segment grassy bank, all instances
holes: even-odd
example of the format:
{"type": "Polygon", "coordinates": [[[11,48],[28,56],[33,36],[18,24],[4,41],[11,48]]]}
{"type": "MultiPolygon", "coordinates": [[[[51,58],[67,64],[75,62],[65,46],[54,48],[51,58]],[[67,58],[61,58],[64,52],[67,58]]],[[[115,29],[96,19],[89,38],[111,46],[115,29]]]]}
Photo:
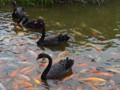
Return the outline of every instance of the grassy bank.
{"type": "MultiPolygon", "coordinates": [[[[90,4],[97,5],[101,6],[100,5],[105,3],[109,0],[16,0],[17,2],[25,5],[29,6],[33,5],[31,6],[40,6],[40,5],[44,6],[53,5],[57,3],[63,4],[67,3],[71,3],[69,4],[73,3],[71,4],[78,2],[76,3],[90,4]]],[[[0,3],[3,4],[7,4],[11,2],[13,0],[0,0],[0,3]]]]}

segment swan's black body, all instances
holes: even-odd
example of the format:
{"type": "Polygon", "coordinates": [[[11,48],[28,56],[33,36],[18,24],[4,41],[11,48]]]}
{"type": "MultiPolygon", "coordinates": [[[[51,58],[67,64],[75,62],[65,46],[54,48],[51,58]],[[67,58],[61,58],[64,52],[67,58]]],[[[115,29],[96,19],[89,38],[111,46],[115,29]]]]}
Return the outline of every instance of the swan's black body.
{"type": "Polygon", "coordinates": [[[24,27],[27,27],[27,28],[34,28],[35,29],[43,28],[44,27],[44,21],[42,19],[37,19],[37,20],[29,20],[29,18],[26,15],[23,15],[17,23],[19,24],[22,21],[22,24],[24,27]],[[23,19],[24,19],[24,20],[23,19]],[[23,20],[23,21],[22,20],[23,20]]]}
{"type": "Polygon", "coordinates": [[[47,54],[42,53],[40,54],[39,54],[37,59],[36,60],[40,59],[41,58],[46,58],[44,57],[48,58],[49,62],[48,66],[46,68],[42,74],[41,78],[42,80],[51,79],[56,79],[61,77],[65,75],[65,73],[66,75],[69,70],[70,70],[74,63],[75,62],[71,59],[66,58],[65,60],[62,60],[57,63],[56,62],[53,66],[52,64],[52,60],[51,57],[47,54]]]}
{"type": "Polygon", "coordinates": [[[54,35],[46,37],[45,36],[45,27],[43,27],[42,30],[42,36],[41,37],[37,42],[38,47],[39,45],[42,46],[48,46],[57,45],[68,41],[70,37],[66,34],[62,34],[54,35]]]}
{"type": "Polygon", "coordinates": [[[15,0],[12,2],[13,9],[12,16],[12,18],[15,18],[20,19],[24,14],[24,8],[22,7],[17,7],[17,4],[15,0]]]}

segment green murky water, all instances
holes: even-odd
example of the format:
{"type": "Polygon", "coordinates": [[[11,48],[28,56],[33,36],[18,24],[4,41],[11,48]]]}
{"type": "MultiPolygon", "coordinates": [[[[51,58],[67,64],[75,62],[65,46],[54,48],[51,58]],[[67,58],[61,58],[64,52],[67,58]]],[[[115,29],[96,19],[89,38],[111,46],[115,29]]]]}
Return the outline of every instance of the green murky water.
{"type": "MultiPolygon", "coordinates": [[[[21,30],[16,30],[13,25],[14,23],[11,17],[11,8],[6,7],[2,7],[0,11],[0,89],[5,90],[41,90],[39,89],[46,90],[119,90],[120,86],[120,47],[120,0],[115,0],[117,1],[112,1],[107,4],[100,7],[93,6],[89,5],[88,6],[79,4],[73,5],[69,5],[61,6],[46,8],[41,8],[25,7],[25,10],[29,16],[30,19],[35,19],[41,16],[46,23],[46,35],[50,35],[58,33],[67,33],[71,38],[67,45],[63,45],[48,47],[37,47],[36,44],[37,39],[41,36],[41,31],[34,31],[34,29],[27,29],[27,31],[21,30]],[[40,80],[40,74],[44,69],[45,67],[41,65],[41,68],[39,68],[39,64],[35,60],[36,56],[43,51],[51,55],[52,58],[58,60],[61,58],[63,59],[67,57],[74,59],[75,61],[71,71],[71,78],[66,77],[61,80],[49,80],[45,83],[40,80]],[[91,76],[93,80],[88,80],[91,76]]],[[[39,62],[41,64],[43,63],[39,62]]]]}

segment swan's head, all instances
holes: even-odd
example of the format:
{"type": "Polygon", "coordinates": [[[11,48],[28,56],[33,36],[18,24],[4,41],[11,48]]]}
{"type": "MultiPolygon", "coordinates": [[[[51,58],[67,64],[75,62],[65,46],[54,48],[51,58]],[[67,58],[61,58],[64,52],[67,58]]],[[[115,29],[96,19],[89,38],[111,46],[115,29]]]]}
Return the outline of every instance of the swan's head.
{"type": "Polygon", "coordinates": [[[42,53],[38,55],[36,59],[37,60],[38,60],[45,57],[50,56],[48,54],[42,53]]]}

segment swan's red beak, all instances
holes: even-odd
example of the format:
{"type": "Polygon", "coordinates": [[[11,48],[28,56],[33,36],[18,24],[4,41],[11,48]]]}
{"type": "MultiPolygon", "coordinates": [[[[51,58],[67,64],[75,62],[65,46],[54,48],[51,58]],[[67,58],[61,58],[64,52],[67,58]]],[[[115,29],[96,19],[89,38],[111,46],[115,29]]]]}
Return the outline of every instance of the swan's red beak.
{"type": "Polygon", "coordinates": [[[37,57],[36,60],[39,60],[41,58],[37,57]]]}

